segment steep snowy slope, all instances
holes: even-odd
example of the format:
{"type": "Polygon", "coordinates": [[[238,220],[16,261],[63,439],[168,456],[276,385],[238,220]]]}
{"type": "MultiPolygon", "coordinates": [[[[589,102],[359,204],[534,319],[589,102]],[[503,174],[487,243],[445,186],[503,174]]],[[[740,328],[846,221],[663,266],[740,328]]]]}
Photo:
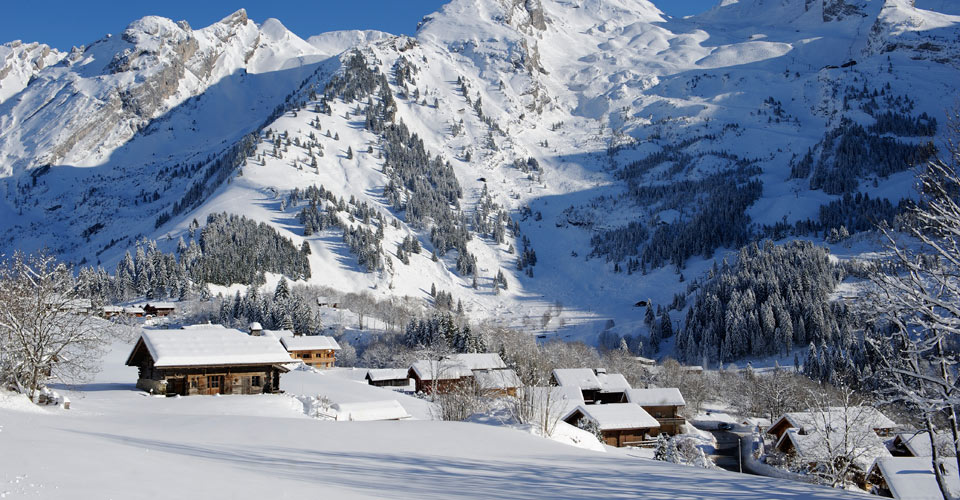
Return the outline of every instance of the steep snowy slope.
{"type": "Polygon", "coordinates": [[[31,79],[46,67],[58,62],[66,55],[44,44],[34,43],[23,43],[18,40],[0,45],[0,104],[25,88],[31,79]]]}
{"type": "Polygon", "coordinates": [[[300,41],[274,20],[258,26],[239,13],[200,31],[152,17],[134,23],[123,36],[103,40],[45,70],[19,96],[0,105],[0,151],[4,152],[5,202],[0,211],[1,248],[34,248],[46,243],[73,259],[112,266],[141,235],[158,240],[168,250],[209,214],[228,211],[271,224],[296,244],[309,243],[313,282],[348,291],[426,298],[431,287],[450,292],[472,316],[591,340],[606,327],[619,334],[645,334],[639,299],[667,305],[724,253],[762,236],[820,238],[830,227],[820,208],[857,193],[898,201],[911,195],[909,165],[929,157],[944,132],[934,123],[957,92],[960,16],[916,8],[908,0],[729,0],[701,16],[671,20],[647,0],[455,0],[423,21],[415,38],[373,32],[335,32],[300,41]],[[564,303],[562,319],[543,315],[556,302],[564,303]],[[403,249],[411,236],[418,240],[421,254],[403,249]]]}
{"type": "Polygon", "coordinates": [[[0,111],[0,156],[3,160],[0,175],[19,176],[27,169],[47,164],[90,166],[102,164],[113,150],[128,141],[151,121],[228,77],[273,73],[314,63],[323,58],[317,49],[289,32],[277,20],[269,20],[260,27],[248,19],[242,10],[209,27],[194,31],[188,24],[157,17],[147,17],[134,22],[118,37],[107,37],[69,55],[61,64],[39,72],[36,80],[18,95],[18,99],[4,104],[0,111]]]}

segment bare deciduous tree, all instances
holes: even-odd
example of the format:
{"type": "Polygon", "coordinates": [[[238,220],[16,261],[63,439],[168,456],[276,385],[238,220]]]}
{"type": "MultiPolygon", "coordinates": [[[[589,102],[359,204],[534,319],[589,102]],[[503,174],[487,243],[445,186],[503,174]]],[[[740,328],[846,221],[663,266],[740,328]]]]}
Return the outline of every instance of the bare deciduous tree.
{"type": "Polygon", "coordinates": [[[77,293],[71,269],[45,251],[28,256],[18,253],[0,265],[0,375],[4,382],[27,394],[35,401],[42,386],[51,379],[71,382],[83,380],[97,371],[101,351],[107,340],[110,324],[92,316],[77,293]]]}

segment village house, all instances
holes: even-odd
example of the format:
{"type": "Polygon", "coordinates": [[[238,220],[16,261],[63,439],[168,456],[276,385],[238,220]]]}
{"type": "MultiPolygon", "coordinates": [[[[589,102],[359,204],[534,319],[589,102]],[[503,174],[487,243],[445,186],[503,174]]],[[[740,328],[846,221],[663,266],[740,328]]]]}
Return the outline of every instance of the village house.
{"type": "Polygon", "coordinates": [[[140,371],[136,387],[155,394],[180,395],[246,394],[270,393],[279,391],[280,374],[289,371],[284,365],[291,362],[290,356],[280,344],[272,339],[252,337],[238,330],[208,325],[178,330],[145,330],[126,361],[126,366],[135,366],[140,371]]]}
{"type": "Polygon", "coordinates": [[[828,432],[814,430],[804,433],[797,428],[787,429],[776,444],[776,450],[786,456],[815,467],[841,456],[852,458],[856,481],[861,482],[874,461],[880,458],[892,457],[883,440],[870,428],[860,426],[843,430],[835,428],[828,432]]]}
{"type": "Polygon", "coordinates": [[[671,435],[681,434],[686,421],[680,413],[685,406],[685,401],[678,388],[649,388],[645,389],[627,389],[625,401],[631,403],[639,405],[659,422],[661,432],[671,435]]]}
{"type": "Polygon", "coordinates": [[[898,425],[873,407],[864,406],[845,409],[841,408],[830,408],[822,412],[809,411],[805,412],[794,412],[786,413],[774,422],[766,432],[775,436],[778,442],[782,437],[787,429],[796,428],[801,435],[820,427],[823,427],[824,422],[836,422],[833,427],[838,428],[845,415],[855,415],[857,420],[862,427],[870,429],[879,436],[890,436],[898,425]]]}
{"type": "Polygon", "coordinates": [[[150,302],[143,307],[145,314],[154,317],[163,317],[168,316],[174,313],[176,309],[175,303],[167,302],[150,302]]]}
{"type": "Polygon", "coordinates": [[[341,348],[334,338],[327,336],[302,336],[292,335],[290,336],[281,336],[280,342],[289,353],[292,358],[301,360],[306,364],[316,368],[325,369],[334,367],[336,354],[341,348]]]}
{"type": "Polygon", "coordinates": [[[474,377],[481,391],[490,396],[517,396],[517,390],[521,385],[519,378],[515,371],[511,369],[503,369],[499,370],[481,370],[473,372],[474,377]]]}
{"type": "Polygon", "coordinates": [[[449,358],[444,358],[440,360],[419,360],[412,364],[408,371],[408,377],[415,381],[416,391],[429,394],[435,392],[441,393],[448,392],[459,384],[470,381],[474,373],[466,366],[457,360],[449,358]]]}
{"type": "MultiPolygon", "coordinates": [[[[902,432],[896,434],[891,447],[891,452],[894,456],[905,457],[932,457],[932,450],[929,435],[926,431],[912,431],[910,432],[902,432]]],[[[956,453],[952,437],[944,433],[937,433],[935,439],[940,457],[955,457],[956,453]]]]}
{"type": "Polygon", "coordinates": [[[124,308],[119,306],[110,305],[106,305],[101,307],[101,317],[108,319],[120,316],[123,312],[124,308]]]}
{"type": "Polygon", "coordinates": [[[587,419],[593,421],[600,430],[604,443],[614,447],[637,446],[658,433],[659,423],[638,405],[630,403],[617,403],[598,405],[580,405],[563,417],[564,422],[574,426],[580,426],[582,420],[587,419]]]}
{"type": "Polygon", "coordinates": [[[624,402],[627,390],[632,389],[626,378],[621,374],[608,374],[603,368],[595,370],[596,376],[601,385],[601,388],[598,394],[599,403],[605,404],[618,403],[624,402]]]}
{"type": "Polygon", "coordinates": [[[340,403],[332,405],[331,410],[336,421],[386,421],[405,420],[411,418],[409,414],[399,402],[395,400],[380,400],[378,401],[372,401],[345,403],[340,403]]]}
{"type": "MultiPolygon", "coordinates": [[[[879,496],[904,500],[939,500],[943,498],[929,457],[883,457],[876,460],[867,472],[865,483],[861,485],[864,489],[879,496]]],[[[939,463],[949,488],[953,491],[960,491],[960,480],[955,459],[941,459],[939,463]]]]}
{"type": "Polygon", "coordinates": [[[397,390],[410,391],[416,390],[411,384],[412,380],[408,375],[408,369],[368,369],[365,379],[369,385],[397,390]]]}
{"type": "Polygon", "coordinates": [[[554,385],[575,387],[579,388],[582,393],[583,399],[586,404],[592,404],[596,402],[600,399],[600,392],[603,387],[594,370],[587,368],[577,368],[575,369],[565,368],[563,369],[553,369],[551,377],[551,381],[554,385]]]}
{"type": "Polygon", "coordinates": [[[143,307],[137,306],[128,306],[123,308],[123,314],[128,317],[134,317],[141,318],[145,316],[145,311],[143,307]]]}

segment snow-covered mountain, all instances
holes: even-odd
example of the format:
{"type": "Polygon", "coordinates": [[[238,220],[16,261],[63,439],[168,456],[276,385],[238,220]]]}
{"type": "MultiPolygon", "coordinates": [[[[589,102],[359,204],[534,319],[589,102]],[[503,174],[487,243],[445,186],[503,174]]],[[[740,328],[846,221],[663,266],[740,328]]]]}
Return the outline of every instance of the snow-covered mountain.
{"type": "Polygon", "coordinates": [[[28,45],[0,46],[13,80],[0,80],[0,158],[0,249],[48,247],[78,261],[112,267],[141,236],[158,240],[168,251],[210,213],[229,211],[270,224],[299,245],[309,242],[312,281],[347,291],[371,290],[377,295],[426,297],[431,288],[450,292],[473,316],[590,339],[612,324],[620,334],[645,332],[639,299],[666,305],[719,257],[753,239],[768,236],[821,238],[827,227],[821,207],[858,193],[897,201],[912,194],[909,164],[930,157],[929,142],[941,139],[944,106],[955,101],[960,72],[960,16],[951,2],[894,0],[726,0],[701,16],[671,19],[646,0],[454,0],[422,21],[415,37],[356,31],[321,34],[302,41],[273,19],[256,25],[242,10],[203,30],[153,16],[136,21],[123,33],[63,55],[39,47],[4,54],[28,45]],[[457,180],[449,206],[422,217],[409,207],[428,198],[403,171],[403,160],[429,164],[430,183],[451,187],[445,163],[457,180]],[[298,216],[309,205],[291,192],[316,185],[332,196],[317,209],[350,222],[306,231],[298,216]],[[382,234],[370,251],[352,248],[343,233],[360,230],[382,234]],[[434,227],[447,222],[442,234],[472,235],[460,248],[444,252],[434,227]],[[413,235],[427,251],[402,257],[395,248],[413,235]],[[383,128],[391,120],[416,135],[397,151],[398,130],[383,128]],[[557,301],[564,304],[561,320],[543,315],[557,301]]]}

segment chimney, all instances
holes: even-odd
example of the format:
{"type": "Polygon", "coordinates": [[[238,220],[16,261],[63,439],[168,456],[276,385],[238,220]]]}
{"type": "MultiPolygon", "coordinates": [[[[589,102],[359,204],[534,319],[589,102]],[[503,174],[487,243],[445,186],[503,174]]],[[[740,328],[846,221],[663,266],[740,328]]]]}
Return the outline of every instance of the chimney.
{"type": "Polygon", "coordinates": [[[249,326],[249,334],[252,336],[261,336],[263,329],[259,322],[252,322],[249,326]]]}

